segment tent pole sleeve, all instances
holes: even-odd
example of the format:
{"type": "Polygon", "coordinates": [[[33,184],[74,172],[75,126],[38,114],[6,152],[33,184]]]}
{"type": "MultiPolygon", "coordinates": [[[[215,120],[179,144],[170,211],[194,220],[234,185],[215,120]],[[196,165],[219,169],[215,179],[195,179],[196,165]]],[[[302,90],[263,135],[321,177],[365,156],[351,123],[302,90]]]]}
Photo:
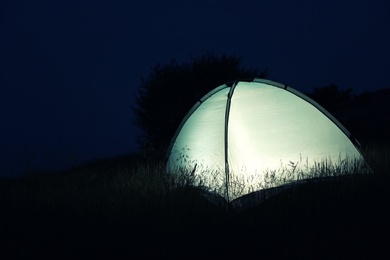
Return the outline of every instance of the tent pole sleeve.
{"type": "Polygon", "coordinates": [[[225,168],[225,174],[226,180],[225,184],[226,186],[226,198],[228,203],[230,203],[229,192],[230,181],[229,178],[230,171],[229,167],[228,154],[228,129],[229,117],[231,101],[233,94],[235,88],[238,82],[234,82],[228,94],[226,107],[225,118],[224,137],[224,148],[225,168]]]}

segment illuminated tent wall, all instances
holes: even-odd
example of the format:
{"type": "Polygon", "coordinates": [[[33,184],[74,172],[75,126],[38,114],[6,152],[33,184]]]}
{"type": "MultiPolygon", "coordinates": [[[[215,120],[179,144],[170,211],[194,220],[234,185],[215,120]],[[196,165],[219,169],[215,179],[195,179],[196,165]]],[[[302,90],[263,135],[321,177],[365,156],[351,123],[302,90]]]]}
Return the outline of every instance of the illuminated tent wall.
{"type": "Polygon", "coordinates": [[[210,92],[198,101],[183,120],[173,138],[167,154],[167,171],[172,172],[184,171],[194,176],[196,184],[203,187],[224,197],[228,202],[249,193],[275,187],[301,179],[315,178],[320,166],[325,167],[331,167],[363,159],[350,138],[350,133],[331,115],[315,102],[295,89],[272,81],[260,79],[255,79],[249,83],[241,81],[220,86],[210,92]]]}

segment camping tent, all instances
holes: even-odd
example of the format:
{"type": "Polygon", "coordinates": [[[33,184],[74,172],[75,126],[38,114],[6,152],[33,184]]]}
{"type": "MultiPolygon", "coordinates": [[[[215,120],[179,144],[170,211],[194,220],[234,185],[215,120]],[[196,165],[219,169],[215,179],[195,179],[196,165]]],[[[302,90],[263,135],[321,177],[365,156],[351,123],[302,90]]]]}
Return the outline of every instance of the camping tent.
{"type": "Polygon", "coordinates": [[[172,172],[185,172],[194,177],[194,183],[222,196],[228,201],[232,200],[249,193],[290,183],[299,180],[312,178],[332,169],[341,172],[343,167],[348,167],[363,158],[350,137],[350,133],[330,114],[323,108],[305,95],[290,87],[269,80],[255,79],[249,82],[240,81],[220,86],[208,93],[195,104],[182,121],[171,142],[167,155],[167,171],[172,172]]]}

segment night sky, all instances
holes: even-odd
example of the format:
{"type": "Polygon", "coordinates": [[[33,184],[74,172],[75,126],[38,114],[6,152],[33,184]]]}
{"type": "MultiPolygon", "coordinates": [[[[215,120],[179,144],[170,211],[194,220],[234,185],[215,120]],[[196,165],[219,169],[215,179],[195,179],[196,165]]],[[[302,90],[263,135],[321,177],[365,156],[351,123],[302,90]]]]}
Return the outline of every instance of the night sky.
{"type": "Polygon", "coordinates": [[[136,138],[140,131],[134,126],[134,117],[131,110],[141,76],[147,76],[153,66],[157,63],[165,64],[173,58],[180,62],[186,61],[190,55],[195,57],[208,52],[240,56],[246,68],[268,69],[271,79],[291,86],[303,92],[334,83],[343,89],[350,87],[357,93],[390,87],[390,2],[385,0],[267,1],[224,1],[206,0],[170,1],[70,0],[58,1],[4,0],[0,4],[0,176],[15,176],[27,170],[38,169],[59,169],[90,160],[126,154],[137,150],[136,138]]]}

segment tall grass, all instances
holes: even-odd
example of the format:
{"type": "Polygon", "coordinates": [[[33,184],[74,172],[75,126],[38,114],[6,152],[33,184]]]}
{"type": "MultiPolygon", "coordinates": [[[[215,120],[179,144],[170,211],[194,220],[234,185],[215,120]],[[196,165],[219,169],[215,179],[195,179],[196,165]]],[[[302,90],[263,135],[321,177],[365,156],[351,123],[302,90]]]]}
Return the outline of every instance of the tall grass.
{"type": "MultiPolygon", "coordinates": [[[[65,206],[75,208],[79,207],[84,210],[90,208],[121,208],[125,205],[135,207],[143,207],[148,203],[166,205],[175,193],[184,191],[193,194],[201,191],[209,197],[213,194],[224,195],[226,191],[223,181],[225,173],[217,172],[203,172],[197,175],[184,169],[180,169],[172,174],[167,174],[165,164],[160,161],[149,161],[135,156],[129,159],[131,163],[114,163],[99,162],[80,166],[66,171],[48,174],[36,174],[13,180],[0,180],[0,193],[4,204],[14,207],[23,203],[30,204],[39,203],[48,206],[53,205],[61,207],[65,206]],[[206,174],[214,176],[209,178],[206,174]]],[[[364,155],[367,163],[355,160],[341,160],[336,163],[326,160],[315,164],[309,168],[300,162],[304,166],[300,168],[295,164],[282,165],[279,170],[269,170],[260,175],[247,175],[243,177],[232,175],[229,185],[232,200],[249,193],[295,183],[299,184],[308,180],[328,179],[328,177],[355,176],[374,172],[373,176],[388,179],[390,167],[390,152],[388,148],[379,148],[371,146],[364,150],[364,155]]]]}
{"type": "Polygon", "coordinates": [[[188,165],[192,168],[180,167],[169,173],[176,177],[185,177],[190,180],[191,184],[207,192],[216,194],[224,198],[228,203],[243,196],[257,191],[261,191],[283,186],[283,190],[288,185],[293,185],[299,183],[332,177],[358,175],[372,173],[372,169],[367,162],[359,158],[350,159],[339,156],[338,160],[334,161],[330,158],[317,162],[302,158],[297,162],[290,162],[287,164],[280,163],[279,169],[268,169],[261,172],[249,172],[245,169],[242,169],[238,172],[230,171],[228,179],[224,170],[220,169],[212,170],[194,163],[188,165]]]}

